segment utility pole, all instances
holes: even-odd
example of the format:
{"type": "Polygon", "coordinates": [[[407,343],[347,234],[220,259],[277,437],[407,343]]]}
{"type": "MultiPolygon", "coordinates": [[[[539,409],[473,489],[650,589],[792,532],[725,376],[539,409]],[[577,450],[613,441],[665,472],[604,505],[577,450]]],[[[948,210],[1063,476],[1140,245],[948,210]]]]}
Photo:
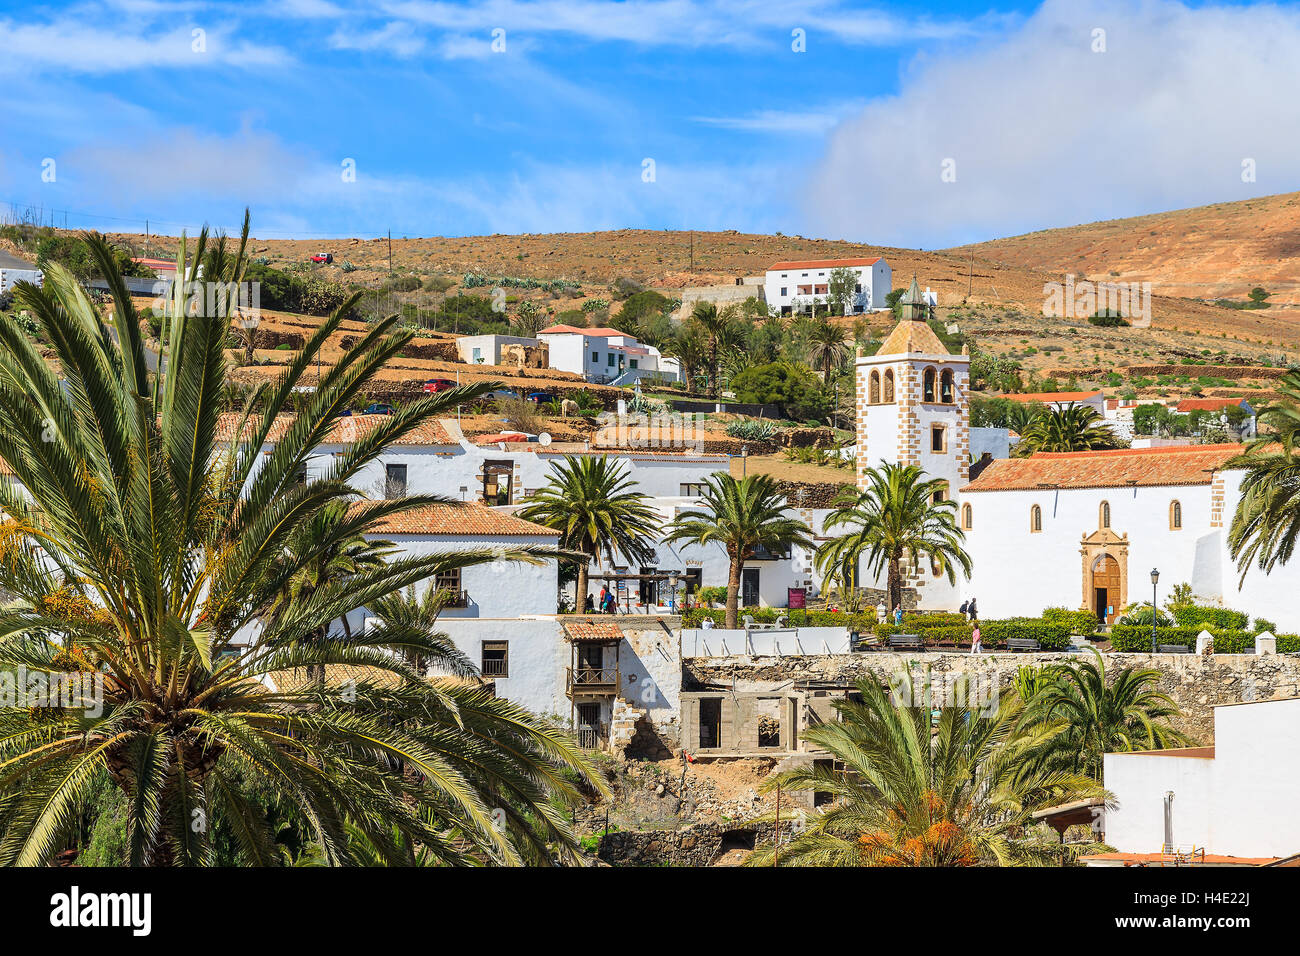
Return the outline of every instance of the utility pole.
{"type": "Polygon", "coordinates": [[[690,232],[690,271],[694,273],[694,233],[692,229],[690,232]]]}
{"type": "Polygon", "coordinates": [[[388,269],[391,277],[393,271],[392,264],[391,228],[388,231],[388,269]]]}
{"type": "Polygon", "coordinates": [[[970,254],[969,263],[968,288],[967,301],[970,297],[973,289],[973,249],[970,254]]]}
{"type": "Polygon", "coordinates": [[[149,257],[150,251],[150,224],[148,219],[146,219],[146,257],[149,257]]]}

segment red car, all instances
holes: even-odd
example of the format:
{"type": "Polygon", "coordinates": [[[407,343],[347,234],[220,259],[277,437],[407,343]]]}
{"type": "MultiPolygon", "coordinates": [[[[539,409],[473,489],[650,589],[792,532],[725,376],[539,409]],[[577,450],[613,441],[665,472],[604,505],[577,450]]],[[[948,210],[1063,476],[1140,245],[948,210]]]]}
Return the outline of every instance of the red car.
{"type": "Polygon", "coordinates": [[[457,383],[453,381],[445,379],[434,379],[424,382],[423,391],[427,393],[436,393],[448,390],[457,387],[457,383]]]}
{"type": "Polygon", "coordinates": [[[313,263],[324,264],[331,264],[333,260],[332,253],[319,253],[311,256],[311,260],[313,263]]]}

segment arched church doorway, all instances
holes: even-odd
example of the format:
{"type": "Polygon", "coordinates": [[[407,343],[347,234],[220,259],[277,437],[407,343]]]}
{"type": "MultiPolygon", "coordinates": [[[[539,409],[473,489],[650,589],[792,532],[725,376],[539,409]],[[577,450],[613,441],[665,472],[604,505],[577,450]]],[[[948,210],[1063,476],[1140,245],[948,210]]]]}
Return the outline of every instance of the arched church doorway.
{"type": "Polygon", "coordinates": [[[1121,611],[1121,570],[1118,561],[1109,554],[1103,554],[1094,561],[1092,578],[1093,594],[1092,608],[1100,619],[1107,624],[1113,623],[1121,611]]]}

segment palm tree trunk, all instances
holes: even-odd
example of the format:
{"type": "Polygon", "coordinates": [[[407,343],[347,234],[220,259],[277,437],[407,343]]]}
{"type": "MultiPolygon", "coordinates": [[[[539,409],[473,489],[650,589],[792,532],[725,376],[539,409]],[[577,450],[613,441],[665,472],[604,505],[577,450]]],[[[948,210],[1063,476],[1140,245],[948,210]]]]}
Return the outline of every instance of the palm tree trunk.
{"type": "Polygon", "coordinates": [[[718,353],[717,342],[716,337],[711,340],[708,376],[708,385],[709,395],[712,399],[717,397],[718,361],[718,353]]]}
{"type": "Polygon", "coordinates": [[[590,556],[584,554],[583,558],[578,561],[577,578],[575,588],[575,613],[581,613],[585,611],[588,588],[588,581],[590,556]]]}
{"type": "Polygon", "coordinates": [[[891,612],[896,608],[901,607],[901,592],[902,588],[900,562],[899,557],[890,557],[887,580],[887,586],[891,612]]]}
{"type": "Polygon", "coordinates": [[[734,629],[738,627],[738,610],[740,587],[744,562],[742,558],[733,558],[730,564],[725,617],[725,628],[734,629]]]}

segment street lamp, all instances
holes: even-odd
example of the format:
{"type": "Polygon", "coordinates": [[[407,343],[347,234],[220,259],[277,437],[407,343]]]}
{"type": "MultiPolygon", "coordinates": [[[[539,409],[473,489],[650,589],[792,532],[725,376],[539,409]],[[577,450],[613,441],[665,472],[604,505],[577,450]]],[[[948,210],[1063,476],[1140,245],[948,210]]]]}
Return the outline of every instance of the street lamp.
{"type": "Polygon", "coordinates": [[[252,365],[256,333],[260,322],[260,315],[255,311],[246,312],[239,309],[239,323],[245,331],[246,347],[246,364],[252,365]]]}
{"type": "Polygon", "coordinates": [[[1152,654],[1156,653],[1158,648],[1157,639],[1157,616],[1156,591],[1160,572],[1156,569],[1152,569],[1150,573],[1151,582],[1153,587],[1153,595],[1152,606],[1153,610],[1152,637],[1152,654]]]}

